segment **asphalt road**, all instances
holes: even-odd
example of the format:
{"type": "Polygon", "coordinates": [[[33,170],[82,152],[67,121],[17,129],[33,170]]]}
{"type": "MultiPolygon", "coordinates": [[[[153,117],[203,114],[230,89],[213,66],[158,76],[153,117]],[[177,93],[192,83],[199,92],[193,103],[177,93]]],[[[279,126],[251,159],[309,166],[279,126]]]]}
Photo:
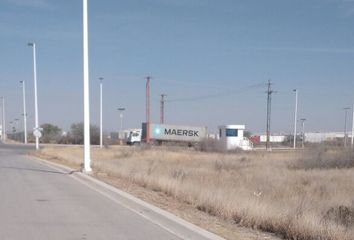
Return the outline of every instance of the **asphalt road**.
{"type": "Polygon", "coordinates": [[[158,214],[159,210],[153,211],[131,202],[128,198],[123,198],[107,188],[102,187],[100,183],[94,184],[74,173],[53,167],[25,155],[30,148],[19,145],[0,145],[0,240],[21,240],[25,239],[42,240],[64,240],[68,239],[77,240],[120,239],[124,240],[135,239],[167,240],[184,239],[219,239],[217,238],[207,238],[200,235],[189,228],[179,224],[158,214]]]}

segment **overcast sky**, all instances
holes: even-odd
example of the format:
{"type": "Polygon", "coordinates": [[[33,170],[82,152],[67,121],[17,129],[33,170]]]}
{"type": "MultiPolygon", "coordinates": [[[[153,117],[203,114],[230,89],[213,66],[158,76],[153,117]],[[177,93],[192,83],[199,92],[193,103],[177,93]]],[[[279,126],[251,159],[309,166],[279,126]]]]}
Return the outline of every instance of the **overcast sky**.
{"type": "MultiPolygon", "coordinates": [[[[119,115],[116,109],[121,106],[126,108],[124,124],[127,128],[139,128],[145,117],[145,76],[151,75],[152,117],[154,122],[159,122],[159,94],[167,93],[166,114],[165,118],[168,123],[202,126],[208,126],[212,132],[219,124],[243,124],[253,132],[264,132],[266,119],[266,82],[270,78],[277,93],[273,94],[272,117],[272,131],[288,133],[292,131],[295,97],[292,90],[296,88],[299,92],[299,118],[307,118],[306,129],[310,131],[344,131],[344,107],[354,105],[354,1],[346,0],[147,0],[89,0],[89,23],[91,118],[93,124],[99,124],[99,77],[104,77],[104,130],[109,131],[119,129],[119,115]]],[[[22,116],[22,97],[19,81],[24,80],[27,86],[27,105],[29,117],[29,129],[33,128],[34,113],[33,94],[32,49],[26,43],[33,40],[37,44],[39,111],[39,123],[53,123],[64,129],[68,129],[71,123],[83,121],[82,40],[82,0],[0,0],[0,96],[5,96],[7,104],[7,122],[22,116]]]]}

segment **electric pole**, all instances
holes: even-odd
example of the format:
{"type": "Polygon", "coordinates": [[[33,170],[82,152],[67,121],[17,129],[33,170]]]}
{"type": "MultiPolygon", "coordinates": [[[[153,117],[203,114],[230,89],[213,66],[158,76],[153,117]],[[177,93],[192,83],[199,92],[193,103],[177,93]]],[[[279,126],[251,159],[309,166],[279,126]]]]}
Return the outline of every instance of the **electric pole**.
{"type": "Polygon", "coordinates": [[[160,107],[160,124],[164,124],[165,108],[165,97],[168,95],[164,94],[161,94],[160,107]]]}
{"type": "Polygon", "coordinates": [[[268,88],[266,94],[267,92],[267,115],[266,132],[267,137],[266,140],[266,150],[271,151],[270,140],[270,134],[271,116],[271,100],[272,95],[274,92],[271,87],[272,85],[271,80],[268,80],[268,88]]]}
{"type": "Polygon", "coordinates": [[[297,120],[298,104],[298,90],[296,89],[292,90],[295,92],[295,105],[294,122],[294,127],[293,148],[296,149],[297,132],[297,120]]]}
{"type": "Polygon", "coordinates": [[[344,108],[345,112],[345,118],[344,133],[344,147],[347,147],[347,119],[348,111],[350,108],[351,107],[346,107],[344,108]]]}
{"type": "Polygon", "coordinates": [[[302,124],[302,148],[304,148],[305,136],[305,123],[306,119],[304,118],[299,119],[301,120],[302,124]]]}
{"type": "Polygon", "coordinates": [[[146,143],[149,144],[150,142],[150,82],[151,78],[152,77],[148,76],[146,78],[146,143]]]}

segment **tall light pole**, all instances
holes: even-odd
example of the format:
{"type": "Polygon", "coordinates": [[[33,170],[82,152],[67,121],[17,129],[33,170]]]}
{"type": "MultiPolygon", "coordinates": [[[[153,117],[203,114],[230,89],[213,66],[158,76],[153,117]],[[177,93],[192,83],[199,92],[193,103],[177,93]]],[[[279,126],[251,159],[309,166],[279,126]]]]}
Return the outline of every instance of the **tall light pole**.
{"type": "Polygon", "coordinates": [[[83,76],[84,98],[84,172],[91,172],[92,170],[91,166],[90,145],[90,113],[89,90],[89,66],[88,43],[88,0],[83,0],[83,76]]]}
{"type": "Polygon", "coordinates": [[[2,138],[3,142],[6,141],[6,129],[5,114],[5,99],[4,97],[0,97],[2,100],[2,138]]]}
{"type": "Polygon", "coordinates": [[[301,120],[302,124],[302,148],[304,148],[305,136],[305,123],[306,119],[304,118],[299,119],[301,120]]]}
{"type": "Polygon", "coordinates": [[[101,77],[99,78],[100,82],[100,147],[102,150],[103,144],[103,97],[102,93],[103,85],[103,79],[105,78],[101,77]]]}
{"type": "Polygon", "coordinates": [[[298,90],[296,89],[292,90],[295,92],[295,106],[294,121],[294,137],[293,148],[296,149],[296,145],[297,129],[297,119],[298,103],[298,90]]]}
{"type": "Polygon", "coordinates": [[[344,108],[345,112],[345,117],[344,132],[344,147],[347,147],[347,119],[348,111],[350,108],[351,107],[346,107],[344,108]]]}
{"type": "Polygon", "coordinates": [[[23,121],[24,125],[24,143],[27,144],[27,120],[26,103],[25,86],[25,81],[20,81],[21,85],[22,85],[23,105],[23,115],[24,123],[23,121]]]}
{"type": "Polygon", "coordinates": [[[120,142],[122,145],[122,140],[120,134],[122,134],[123,130],[123,113],[125,110],[125,108],[121,107],[117,109],[120,113],[119,115],[120,117],[120,125],[119,136],[120,142]]]}
{"type": "Polygon", "coordinates": [[[33,65],[34,83],[34,90],[35,114],[35,127],[34,131],[35,135],[36,147],[37,151],[39,148],[39,132],[38,113],[38,107],[37,88],[37,76],[36,57],[36,47],[35,43],[28,43],[28,46],[31,46],[33,50],[33,65]]]}

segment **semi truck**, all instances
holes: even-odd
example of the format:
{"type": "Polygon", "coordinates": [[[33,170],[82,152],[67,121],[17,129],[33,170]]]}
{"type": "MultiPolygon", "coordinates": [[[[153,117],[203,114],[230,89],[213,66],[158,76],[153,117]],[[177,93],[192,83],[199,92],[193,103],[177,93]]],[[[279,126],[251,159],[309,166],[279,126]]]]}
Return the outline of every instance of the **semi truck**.
{"type": "Polygon", "coordinates": [[[143,140],[145,143],[148,135],[149,135],[150,141],[161,143],[164,142],[184,142],[190,144],[202,141],[203,139],[207,138],[207,127],[184,126],[178,125],[165,124],[161,124],[149,123],[149,134],[146,133],[148,129],[146,123],[142,123],[142,129],[135,129],[130,132],[127,140],[127,144],[132,145],[136,144],[140,144],[143,140]]]}

